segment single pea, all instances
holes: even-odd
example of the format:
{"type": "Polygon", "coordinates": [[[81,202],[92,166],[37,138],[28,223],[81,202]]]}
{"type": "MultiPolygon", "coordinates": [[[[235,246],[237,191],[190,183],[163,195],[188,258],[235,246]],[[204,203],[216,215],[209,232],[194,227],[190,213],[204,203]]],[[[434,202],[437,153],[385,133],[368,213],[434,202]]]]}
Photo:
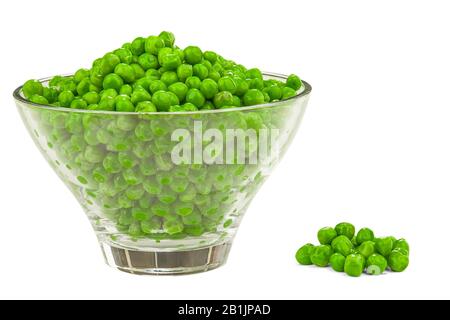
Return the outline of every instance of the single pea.
{"type": "Polygon", "coordinates": [[[197,108],[201,108],[205,102],[205,98],[202,94],[200,90],[194,88],[187,90],[186,98],[186,102],[188,102],[194,104],[197,108]]]}
{"type": "Polygon", "coordinates": [[[373,241],[375,237],[374,238],[374,233],[371,229],[367,228],[363,228],[359,230],[356,236],[356,241],[358,245],[362,244],[364,242],[369,241],[373,241]]]}
{"type": "Polygon", "coordinates": [[[358,252],[366,258],[367,258],[373,254],[375,253],[375,242],[371,241],[366,241],[359,245],[359,246],[357,249],[358,252]]]}
{"type": "Polygon", "coordinates": [[[264,89],[264,81],[261,79],[256,78],[254,79],[250,79],[248,80],[249,88],[252,89],[257,89],[261,91],[264,89]]]}
{"type": "Polygon", "coordinates": [[[142,89],[138,90],[134,90],[134,91],[131,96],[131,102],[136,105],[137,104],[140,102],[147,101],[151,101],[151,96],[145,89],[142,89]]]}
{"type": "Polygon", "coordinates": [[[226,107],[233,106],[234,102],[234,100],[233,95],[229,92],[225,91],[215,94],[213,102],[215,107],[218,108],[222,108],[226,107]]]}
{"type": "Polygon", "coordinates": [[[164,40],[157,36],[150,36],[146,39],[145,44],[145,51],[154,55],[157,55],[160,49],[164,48],[165,46],[164,40]]]}
{"type": "Polygon", "coordinates": [[[338,235],[343,235],[347,237],[347,238],[351,240],[355,234],[355,228],[352,224],[345,222],[344,222],[337,224],[335,227],[335,229],[338,235]]]}
{"type": "Polygon", "coordinates": [[[168,31],[162,31],[159,35],[158,37],[163,40],[166,47],[173,47],[175,41],[175,37],[173,33],[168,31]]]}
{"type": "Polygon", "coordinates": [[[199,89],[201,88],[201,84],[202,82],[199,78],[195,76],[191,76],[186,79],[185,83],[189,88],[194,89],[199,89]]]}
{"type": "Polygon", "coordinates": [[[243,100],[244,98],[244,104],[245,106],[249,106],[261,104],[265,102],[263,93],[260,91],[256,89],[249,89],[245,94],[243,100]]]}
{"type": "Polygon", "coordinates": [[[271,86],[264,88],[264,90],[263,91],[267,93],[269,96],[271,101],[281,99],[283,91],[282,90],[278,85],[271,85],[271,86]]]}
{"type": "Polygon", "coordinates": [[[42,95],[43,93],[43,87],[41,83],[39,81],[35,80],[30,80],[26,81],[22,88],[22,90],[24,94],[27,99],[31,98],[34,95],[42,95]]]}
{"type": "Polygon", "coordinates": [[[70,108],[77,109],[86,109],[87,107],[87,102],[81,98],[77,97],[73,99],[70,105],[70,108]]]}
{"type": "Polygon", "coordinates": [[[44,97],[37,94],[34,94],[28,99],[32,102],[38,104],[47,105],[49,103],[47,99],[44,97]]]}
{"type": "Polygon", "coordinates": [[[135,111],[138,112],[156,112],[158,111],[156,107],[152,102],[148,101],[142,101],[137,104],[136,107],[135,111]]]}
{"type": "Polygon", "coordinates": [[[351,242],[347,237],[343,235],[340,235],[333,239],[331,243],[331,247],[332,247],[334,251],[340,253],[345,256],[348,256],[353,248],[353,246],[351,242]]]}
{"type": "Polygon", "coordinates": [[[211,110],[215,109],[214,106],[214,104],[210,101],[205,101],[205,103],[202,107],[201,110],[211,110]]]}
{"type": "Polygon", "coordinates": [[[234,80],[236,84],[236,87],[235,94],[240,97],[244,96],[247,91],[249,90],[249,86],[247,82],[243,79],[238,77],[234,77],[234,80]]]}
{"type": "Polygon", "coordinates": [[[376,254],[373,254],[367,258],[366,266],[367,268],[366,273],[370,275],[379,275],[383,273],[386,269],[388,264],[387,260],[381,255],[374,253],[376,254]]]}
{"type": "Polygon", "coordinates": [[[117,98],[115,104],[116,111],[121,112],[134,112],[135,110],[134,104],[128,99],[121,99],[117,100],[117,98]]]}
{"type": "Polygon", "coordinates": [[[193,76],[193,68],[191,65],[187,64],[182,64],[178,66],[177,70],[177,74],[179,81],[184,82],[186,81],[186,79],[192,76],[193,76]]]}
{"type": "Polygon", "coordinates": [[[396,252],[398,252],[409,257],[409,251],[406,250],[402,248],[394,248],[391,253],[395,251],[396,252]]]}
{"type": "Polygon", "coordinates": [[[236,83],[232,77],[228,76],[223,76],[225,77],[220,78],[218,82],[218,86],[220,91],[227,91],[232,93],[233,95],[236,91],[236,83]]]}
{"type": "Polygon", "coordinates": [[[152,94],[154,94],[158,91],[165,91],[167,90],[167,86],[163,81],[159,80],[155,80],[151,82],[149,86],[149,90],[150,90],[152,94]]]}
{"type": "Polygon", "coordinates": [[[354,277],[358,277],[363,273],[365,266],[365,259],[362,255],[358,254],[351,254],[346,257],[344,268],[345,273],[350,276],[354,277]]]}
{"type": "Polygon", "coordinates": [[[58,96],[58,100],[62,107],[69,107],[71,103],[74,98],[74,93],[73,95],[72,91],[66,90],[64,91],[62,91],[58,96]]]}
{"type": "Polygon", "coordinates": [[[408,253],[410,249],[410,247],[408,243],[405,239],[398,239],[394,244],[393,248],[395,249],[400,248],[406,250],[408,253]]]}
{"type": "Polygon", "coordinates": [[[179,101],[184,101],[187,93],[188,92],[188,88],[186,84],[182,82],[177,82],[172,84],[168,87],[168,89],[171,93],[172,92],[178,97],[179,101]]]}
{"type": "Polygon", "coordinates": [[[311,254],[310,258],[312,263],[317,266],[321,267],[325,267],[329,265],[329,260],[333,252],[332,251],[331,247],[327,245],[320,245],[316,247],[315,247],[311,254]]]}
{"type": "Polygon", "coordinates": [[[155,69],[159,67],[159,63],[157,57],[149,53],[146,52],[146,53],[141,54],[138,58],[138,62],[139,64],[144,70],[155,69]]]}
{"type": "Polygon", "coordinates": [[[198,63],[193,66],[193,75],[198,77],[201,80],[203,80],[207,78],[209,74],[208,68],[203,64],[202,63],[198,63]]]}
{"type": "Polygon", "coordinates": [[[217,54],[215,52],[211,51],[205,51],[203,54],[204,59],[205,59],[211,63],[212,64],[214,64],[217,60],[217,54]]]}
{"type": "Polygon", "coordinates": [[[104,68],[103,72],[109,73],[113,72],[114,69],[116,65],[120,63],[121,61],[120,57],[115,54],[110,52],[110,53],[105,54],[101,61],[102,63],[102,68],[104,68]],[[106,71],[105,69],[106,67],[106,71]]]}
{"type": "Polygon", "coordinates": [[[246,77],[250,79],[263,79],[263,77],[261,71],[257,68],[253,68],[246,71],[246,77]]]}
{"type": "Polygon", "coordinates": [[[76,71],[73,77],[74,77],[74,81],[77,83],[81,82],[83,79],[88,78],[89,78],[90,74],[90,70],[82,68],[76,71]]]}
{"type": "Polygon", "coordinates": [[[119,94],[124,95],[126,95],[131,96],[131,95],[133,91],[133,89],[131,85],[127,84],[123,85],[120,89],[119,94]]]}
{"type": "Polygon", "coordinates": [[[337,272],[344,272],[344,269],[346,258],[345,256],[339,253],[335,253],[331,255],[330,260],[330,264],[333,270],[337,272]]]}
{"type": "Polygon", "coordinates": [[[43,87],[43,92],[42,96],[47,99],[47,100],[49,103],[53,103],[56,101],[57,101],[59,93],[57,89],[54,87],[43,87]]]}
{"type": "Polygon", "coordinates": [[[83,95],[83,99],[87,102],[88,105],[93,104],[97,104],[99,102],[100,98],[99,94],[97,92],[93,92],[88,92],[87,93],[83,95]]]}
{"type": "Polygon", "coordinates": [[[144,53],[145,49],[145,38],[141,37],[138,37],[132,41],[130,49],[133,54],[133,55],[138,56],[144,53]]]}
{"type": "Polygon", "coordinates": [[[193,46],[189,46],[184,49],[184,54],[186,62],[192,65],[194,65],[201,62],[203,57],[202,51],[201,51],[199,47],[193,46]]]}
{"type": "Polygon", "coordinates": [[[115,101],[114,97],[109,96],[105,96],[104,98],[103,96],[98,104],[98,110],[113,111],[115,110],[115,101]]]}
{"type": "Polygon", "coordinates": [[[178,82],[178,77],[176,72],[172,71],[165,71],[161,76],[160,80],[166,84],[166,86],[169,86],[174,83],[178,82]]]}
{"type": "Polygon", "coordinates": [[[216,82],[218,82],[221,77],[220,73],[216,71],[212,70],[210,72],[209,70],[208,78],[214,80],[216,82]]]}
{"type": "Polygon", "coordinates": [[[171,92],[162,91],[158,91],[152,96],[152,101],[156,107],[158,111],[168,111],[170,106],[175,105],[179,105],[179,101],[177,96],[171,92]]]}
{"type": "Polygon", "coordinates": [[[384,238],[379,238],[375,240],[375,248],[377,252],[385,257],[388,257],[392,251],[394,242],[393,241],[391,237],[386,237],[384,238]]]}
{"type": "Polygon", "coordinates": [[[145,76],[145,70],[137,63],[133,63],[130,65],[134,71],[134,73],[135,79],[139,80],[145,76]]]}
{"type": "MultiPolygon", "coordinates": [[[[135,79],[135,73],[133,67],[128,64],[123,63],[119,63],[114,69],[114,73],[119,76],[127,83],[132,83],[135,79]]],[[[115,88],[116,90],[120,90],[120,86],[119,88],[115,88]]]]}
{"type": "Polygon", "coordinates": [[[181,107],[182,111],[189,112],[198,111],[198,108],[193,104],[188,102],[188,103],[183,104],[181,107]]]}
{"type": "Polygon", "coordinates": [[[103,88],[106,89],[114,89],[118,91],[119,91],[123,84],[123,80],[118,74],[112,73],[106,76],[103,81],[103,88]]]}
{"type": "Polygon", "coordinates": [[[395,250],[390,253],[388,260],[388,264],[391,270],[395,272],[402,272],[408,267],[409,263],[409,259],[408,255],[404,254],[398,250],[395,250]]]}
{"type": "Polygon", "coordinates": [[[289,87],[284,87],[283,89],[282,100],[285,100],[290,98],[296,96],[297,92],[293,89],[289,87]]]}
{"type": "Polygon", "coordinates": [[[161,62],[160,61],[161,66],[168,70],[177,70],[177,69],[181,64],[182,62],[178,54],[174,53],[169,53],[165,55],[164,55],[161,62]]]}
{"type": "Polygon", "coordinates": [[[200,86],[200,90],[203,95],[206,99],[212,99],[218,92],[218,85],[214,80],[210,79],[206,79],[204,80],[203,80],[200,86]]]}
{"type": "Polygon", "coordinates": [[[320,244],[324,245],[331,244],[332,240],[336,238],[337,236],[337,234],[333,227],[324,227],[318,231],[318,235],[317,236],[320,243],[320,244]]]}
{"type": "Polygon", "coordinates": [[[297,75],[293,74],[289,75],[289,76],[286,81],[286,86],[291,88],[296,91],[300,89],[302,86],[302,82],[300,78],[297,75]]]}
{"type": "Polygon", "coordinates": [[[311,259],[311,255],[314,249],[315,248],[313,244],[307,243],[309,244],[307,244],[303,246],[297,251],[295,256],[298,263],[302,265],[311,265],[312,263],[311,259]]]}

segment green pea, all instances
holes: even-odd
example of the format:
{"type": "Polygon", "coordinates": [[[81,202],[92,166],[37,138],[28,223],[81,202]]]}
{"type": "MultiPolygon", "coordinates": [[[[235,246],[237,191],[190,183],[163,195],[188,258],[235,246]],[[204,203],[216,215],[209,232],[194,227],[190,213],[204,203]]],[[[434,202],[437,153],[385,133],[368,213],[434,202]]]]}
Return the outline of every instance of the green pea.
{"type": "Polygon", "coordinates": [[[134,112],[135,110],[134,104],[128,99],[119,99],[121,100],[116,100],[115,105],[116,111],[121,112],[134,112]]]}
{"type": "Polygon", "coordinates": [[[232,77],[228,76],[223,76],[225,77],[220,78],[218,82],[218,86],[220,91],[227,91],[232,93],[233,95],[236,91],[236,83],[232,77]]]}
{"type": "Polygon", "coordinates": [[[187,93],[188,92],[188,88],[187,85],[182,82],[177,82],[172,84],[168,87],[168,90],[173,93],[178,97],[179,101],[184,101],[187,93]]]}
{"type": "Polygon", "coordinates": [[[256,89],[249,89],[245,94],[243,100],[244,98],[244,105],[249,106],[261,104],[265,102],[263,93],[260,91],[256,89]]]}
{"type": "Polygon", "coordinates": [[[204,64],[198,63],[200,64],[195,64],[193,67],[193,75],[197,77],[201,80],[203,80],[207,78],[209,73],[208,69],[204,64]]]}
{"type": "Polygon", "coordinates": [[[131,96],[131,102],[136,105],[137,104],[140,102],[146,101],[150,101],[152,97],[151,96],[146,90],[142,89],[138,90],[134,90],[134,91],[131,96]]]}
{"type": "Polygon", "coordinates": [[[212,70],[210,70],[208,76],[208,78],[215,81],[216,82],[218,82],[221,77],[220,73],[216,71],[212,70]]]}
{"type": "Polygon", "coordinates": [[[110,74],[109,74],[104,78],[103,83],[103,88],[106,89],[114,89],[118,91],[119,91],[122,85],[123,85],[123,81],[121,77],[118,75],[114,73],[110,74]]]}
{"type": "Polygon", "coordinates": [[[44,97],[37,94],[35,94],[29,98],[30,101],[37,104],[47,105],[49,103],[48,100],[44,97]]]}
{"type": "Polygon", "coordinates": [[[392,271],[397,272],[402,272],[408,267],[409,263],[409,259],[408,255],[404,254],[398,250],[394,250],[389,254],[388,263],[389,266],[392,271]]]}
{"type": "Polygon", "coordinates": [[[363,273],[365,266],[365,259],[362,255],[358,254],[351,254],[346,257],[344,268],[345,273],[350,276],[354,277],[358,277],[363,273]]]}
{"type": "Polygon", "coordinates": [[[337,224],[335,227],[335,229],[338,235],[342,235],[347,237],[348,239],[352,239],[355,234],[355,228],[352,224],[345,222],[344,222],[337,224]]]}
{"type": "Polygon", "coordinates": [[[74,94],[71,92],[73,91],[65,90],[58,95],[58,100],[61,106],[64,107],[69,107],[74,98],[74,94]]]}
{"type": "Polygon", "coordinates": [[[318,239],[320,243],[320,244],[324,245],[331,244],[332,240],[337,237],[337,234],[333,227],[326,227],[321,229],[318,232],[318,239]]]}
{"type": "Polygon", "coordinates": [[[309,244],[307,244],[303,246],[297,251],[295,256],[298,263],[302,265],[311,265],[312,263],[311,259],[311,255],[313,252],[315,248],[313,244],[307,243],[309,244]]]}
{"type": "Polygon", "coordinates": [[[167,89],[167,87],[165,83],[160,80],[155,80],[151,82],[149,86],[149,90],[150,90],[152,94],[154,94],[158,91],[166,91],[167,89]]]}
{"type": "Polygon", "coordinates": [[[365,241],[358,247],[357,251],[366,258],[367,258],[373,254],[375,253],[375,242],[371,241],[365,241]]]}
{"type": "Polygon", "coordinates": [[[238,77],[234,77],[234,80],[236,84],[236,87],[235,94],[240,97],[244,96],[247,91],[249,90],[249,86],[247,82],[243,79],[238,77]]]}
{"type": "Polygon", "coordinates": [[[345,256],[339,253],[334,253],[330,258],[330,264],[333,270],[337,272],[344,272],[344,269],[346,258],[345,256]]]}
{"type": "Polygon", "coordinates": [[[359,230],[356,236],[356,241],[358,245],[362,244],[364,242],[369,241],[373,241],[375,237],[374,238],[374,234],[372,230],[368,228],[361,228],[363,229],[359,230]]]}
{"type": "Polygon", "coordinates": [[[288,99],[297,95],[297,92],[293,89],[289,87],[284,87],[283,89],[282,100],[284,100],[288,99]]]}
{"type": "Polygon", "coordinates": [[[350,251],[354,248],[351,242],[346,236],[342,235],[340,235],[333,239],[331,246],[335,252],[341,253],[342,255],[347,256],[352,252],[350,251]]]}
{"type": "Polygon", "coordinates": [[[154,55],[157,55],[159,51],[160,50],[165,47],[165,45],[164,40],[157,36],[150,36],[146,39],[145,44],[145,51],[154,55]]]}
{"type": "Polygon", "coordinates": [[[202,94],[200,90],[194,88],[187,90],[186,98],[186,102],[188,102],[194,104],[197,108],[201,108],[205,102],[205,98],[202,94]]]}
{"type": "Polygon", "coordinates": [[[157,108],[156,107],[152,102],[148,101],[142,101],[137,104],[135,110],[137,112],[157,112],[157,108]]]}
{"type": "Polygon", "coordinates": [[[410,250],[410,248],[408,242],[404,239],[398,239],[394,244],[393,248],[395,249],[400,248],[406,250],[408,253],[410,250]]]}
{"type": "Polygon", "coordinates": [[[261,79],[250,79],[248,80],[249,88],[252,89],[257,89],[261,91],[264,89],[264,81],[261,79]]]}
{"type": "Polygon", "coordinates": [[[192,76],[193,76],[193,68],[191,65],[187,64],[182,64],[177,67],[177,74],[179,81],[184,82],[186,81],[186,79],[192,76]]]}
{"type": "Polygon", "coordinates": [[[115,101],[114,97],[109,96],[105,96],[104,98],[103,96],[98,104],[98,110],[112,111],[115,110],[115,101]]]}
{"type": "Polygon", "coordinates": [[[186,62],[192,65],[194,65],[201,62],[203,57],[202,51],[201,51],[199,47],[193,46],[189,46],[184,49],[184,54],[186,62]]]}
{"type": "Polygon", "coordinates": [[[143,37],[139,37],[135,39],[134,39],[131,44],[131,51],[133,54],[134,55],[138,56],[144,53],[145,49],[145,40],[143,37]]]}
{"type": "Polygon", "coordinates": [[[74,77],[74,81],[77,83],[81,82],[83,79],[88,78],[89,78],[90,74],[90,70],[82,68],[76,71],[73,77],[74,77]]]}
{"type": "Polygon", "coordinates": [[[300,78],[297,75],[291,74],[288,78],[286,82],[286,85],[296,91],[300,89],[302,86],[302,82],[300,78]]]}
{"type": "Polygon", "coordinates": [[[134,63],[130,65],[134,71],[135,80],[136,79],[140,79],[144,77],[145,75],[145,71],[138,63],[134,63]]]}
{"type": "Polygon", "coordinates": [[[329,260],[333,252],[332,251],[331,247],[327,245],[320,245],[316,247],[315,247],[311,254],[310,258],[312,263],[317,266],[321,267],[325,267],[329,265],[329,260]]]}
{"type": "Polygon", "coordinates": [[[168,111],[170,106],[179,104],[179,100],[177,96],[173,93],[171,92],[162,91],[159,91],[155,92],[152,98],[152,101],[156,107],[158,111],[168,111]]]}
{"type": "Polygon", "coordinates": [[[158,37],[163,40],[166,47],[173,47],[175,41],[175,37],[173,33],[166,31],[162,31],[159,35],[158,37]]]}
{"type": "Polygon", "coordinates": [[[383,238],[379,238],[375,240],[375,248],[377,252],[385,257],[388,257],[392,251],[394,243],[391,237],[387,237],[383,238]]]}
{"type": "Polygon", "coordinates": [[[57,89],[53,87],[44,87],[42,96],[50,103],[53,103],[57,101],[59,93],[57,89]]]}
{"type": "Polygon", "coordinates": [[[186,79],[185,83],[189,88],[194,89],[199,89],[201,88],[201,84],[202,82],[199,78],[195,76],[191,76],[186,79]]]}
{"type": "Polygon", "coordinates": [[[35,80],[30,80],[26,81],[22,88],[22,90],[26,98],[28,99],[35,95],[39,95],[42,96],[43,92],[43,87],[41,83],[39,81],[35,80]]]}
{"type": "Polygon", "coordinates": [[[92,92],[88,92],[83,95],[83,99],[90,105],[91,104],[97,104],[99,102],[100,98],[99,94],[97,92],[91,91],[92,92]]]}
{"type": "Polygon", "coordinates": [[[165,55],[164,55],[161,60],[160,63],[161,66],[168,70],[177,70],[177,69],[181,64],[182,62],[179,55],[175,53],[169,53],[165,55]]]}
{"type": "Polygon", "coordinates": [[[77,98],[73,99],[70,105],[71,108],[78,109],[85,109],[87,108],[87,104],[86,101],[81,98],[77,98]]]}
{"type": "Polygon", "coordinates": [[[214,97],[213,103],[216,108],[222,108],[226,107],[231,106],[234,104],[234,100],[233,96],[230,92],[226,91],[222,91],[222,92],[217,93],[214,97]]]}
{"type": "Polygon", "coordinates": [[[388,264],[387,260],[381,255],[377,254],[373,254],[367,258],[366,266],[367,268],[366,272],[370,275],[379,275],[383,273],[386,269],[388,264]]]}
{"type": "Polygon", "coordinates": [[[277,85],[271,85],[271,86],[264,88],[264,92],[266,92],[269,96],[271,101],[276,100],[278,100],[282,98],[283,90],[277,85]]]}
{"type": "Polygon", "coordinates": [[[211,51],[206,51],[203,53],[203,57],[212,64],[214,64],[217,60],[217,54],[215,52],[211,51]]]}
{"type": "Polygon", "coordinates": [[[262,72],[257,68],[253,68],[246,71],[246,77],[250,79],[263,79],[262,74],[262,72]]]}
{"type": "Polygon", "coordinates": [[[177,82],[178,81],[178,77],[176,72],[172,71],[166,71],[161,75],[161,79],[160,79],[166,86],[170,86],[172,84],[177,82]]]}
{"type": "MultiPolygon", "coordinates": [[[[132,83],[135,79],[135,72],[132,66],[128,64],[123,63],[119,63],[114,69],[114,73],[122,79],[127,83],[132,83]]],[[[120,87],[124,84],[122,83],[119,88],[115,88],[118,92],[120,89],[120,87]]],[[[107,77],[110,76],[109,74],[107,77]]]]}

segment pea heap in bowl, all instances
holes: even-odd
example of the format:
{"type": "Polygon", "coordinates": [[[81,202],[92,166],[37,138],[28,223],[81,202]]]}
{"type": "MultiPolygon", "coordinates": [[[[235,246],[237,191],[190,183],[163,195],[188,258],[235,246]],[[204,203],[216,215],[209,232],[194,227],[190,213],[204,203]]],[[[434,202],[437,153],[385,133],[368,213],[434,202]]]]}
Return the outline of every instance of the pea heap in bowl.
{"type": "Polygon", "coordinates": [[[50,164],[75,195],[85,210],[96,232],[108,263],[128,272],[168,274],[210,270],[224,263],[238,226],[251,200],[271,170],[286,151],[296,132],[305,110],[311,87],[294,75],[262,74],[258,68],[248,69],[211,51],[203,51],[194,45],[181,49],[174,45],[174,35],[163,31],[159,36],[140,37],[94,61],[90,69],[80,69],[72,76],[56,76],[48,79],[28,81],[14,93],[19,111],[31,135],[50,164]],[[166,253],[182,253],[186,255],[166,257],[166,253]],[[149,251],[158,258],[147,257],[149,251]]]}
{"type": "Polygon", "coordinates": [[[29,101],[39,104],[80,109],[128,112],[169,112],[207,110],[255,105],[292,98],[303,84],[297,75],[290,75],[285,82],[272,79],[264,81],[261,71],[256,68],[248,69],[211,51],[202,52],[197,46],[188,46],[183,50],[174,45],[174,35],[169,32],[162,32],[159,36],[139,37],[132,41],[94,61],[91,69],[79,69],[73,76],[67,77],[57,76],[50,80],[48,87],[43,87],[39,81],[29,80],[23,85],[23,93],[29,101]]]}

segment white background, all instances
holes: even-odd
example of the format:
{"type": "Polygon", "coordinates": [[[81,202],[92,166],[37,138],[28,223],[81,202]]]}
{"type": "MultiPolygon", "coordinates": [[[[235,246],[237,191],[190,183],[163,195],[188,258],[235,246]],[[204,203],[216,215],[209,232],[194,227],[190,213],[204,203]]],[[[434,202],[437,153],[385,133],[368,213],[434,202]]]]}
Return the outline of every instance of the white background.
{"type": "Polygon", "coordinates": [[[42,1],[0,1],[1,50],[0,97],[1,104],[0,123],[1,150],[0,159],[0,298],[115,298],[176,299],[257,298],[277,299],[350,298],[450,298],[450,283],[448,241],[450,232],[450,45],[448,35],[450,25],[448,1],[336,0],[294,1],[80,1],[74,2],[42,1]],[[28,79],[71,72],[137,36],[155,34],[162,30],[174,32],[181,47],[191,44],[216,51],[245,65],[281,73],[297,73],[313,85],[311,100],[298,135],[285,158],[254,200],[242,224],[227,265],[209,273],[180,277],[138,277],[116,271],[105,266],[93,232],[81,209],[38,152],[20,120],[11,95],[14,88],[28,79]],[[317,229],[344,220],[372,228],[379,234],[408,238],[412,246],[411,265],[407,272],[373,277],[352,278],[324,269],[296,265],[293,255],[300,245],[314,240],[317,229]]]}

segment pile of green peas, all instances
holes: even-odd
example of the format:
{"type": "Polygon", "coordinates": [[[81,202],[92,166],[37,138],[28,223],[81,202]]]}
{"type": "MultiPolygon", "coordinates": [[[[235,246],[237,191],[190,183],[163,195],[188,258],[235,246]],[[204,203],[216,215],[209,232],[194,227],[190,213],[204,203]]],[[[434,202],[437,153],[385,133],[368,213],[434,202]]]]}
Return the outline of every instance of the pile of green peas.
{"type": "Polygon", "coordinates": [[[364,271],[369,275],[379,275],[389,269],[394,272],[402,272],[409,266],[409,243],[404,239],[397,239],[391,236],[388,237],[376,238],[373,231],[368,228],[362,228],[355,235],[355,228],[352,224],[345,222],[341,222],[334,227],[325,227],[319,230],[317,235],[320,245],[316,246],[309,243],[301,247],[296,254],[296,259],[299,264],[304,265],[315,265],[321,267],[331,266],[331,268],[337,272],[344,272],[348,275],[354,277],[359,277],[364,271]]]}
{"type": "Polygon", "coordinates": [[[43,86],[38,80],[29,80],[23,86],[23,93],[28,100],[34,103],[66,108],[128,112],[171,112],[207,110],[257,105],[292,98],[302,86],[302,82],[298,76],[290,75],[285,82],[274,80],[264,80],[261,71],[256,68],[249,69],[223,57],[212,51],[202,51],[198,46],[191,46],[181,49],[174,44],[175,38],[171,32],[163,31],[157,36],[139,37],[117,49],[95,60],[90,69],[80,69],[71,77],[56,76],[50,80],[48,86],[43,86]]]}

